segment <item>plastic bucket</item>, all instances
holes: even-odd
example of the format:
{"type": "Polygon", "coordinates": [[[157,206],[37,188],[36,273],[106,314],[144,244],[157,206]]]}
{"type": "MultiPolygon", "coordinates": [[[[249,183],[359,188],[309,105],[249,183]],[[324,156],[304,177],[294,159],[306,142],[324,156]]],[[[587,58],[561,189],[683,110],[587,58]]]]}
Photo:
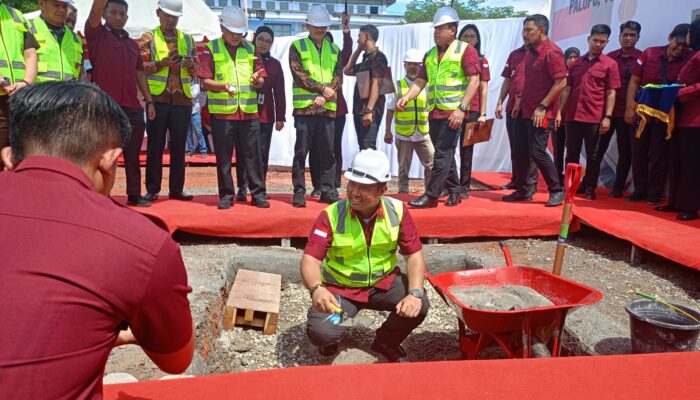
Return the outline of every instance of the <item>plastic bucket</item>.
{"type": "MultiPolygon", "coordinates": [[[[625,307],[630,317],[630,324],[632,348],[633,353],[680,352],[693,351],[700,332],[700,324],[689,317],[661,303],[649,300],[634,300],[625,307]]],[[[700,319],[700,312],[675,304],[673,305],[700,319]]]]}

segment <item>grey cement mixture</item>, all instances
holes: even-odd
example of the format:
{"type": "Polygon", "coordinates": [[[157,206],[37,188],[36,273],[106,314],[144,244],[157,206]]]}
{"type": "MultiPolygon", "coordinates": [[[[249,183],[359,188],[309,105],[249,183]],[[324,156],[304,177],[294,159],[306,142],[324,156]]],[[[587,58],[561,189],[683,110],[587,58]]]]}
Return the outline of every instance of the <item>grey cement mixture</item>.
{"type": "Polygon", "coordinates": [[[448,289],[451,294],[457,298],[460,302],[469,307],[483,310],[496,311],[506,311],[550,306],[554,305],[550,300],[530,287],[511,285],[505,285],[501,287],[474,286],[472,287],[452,287],[448,289]]]}

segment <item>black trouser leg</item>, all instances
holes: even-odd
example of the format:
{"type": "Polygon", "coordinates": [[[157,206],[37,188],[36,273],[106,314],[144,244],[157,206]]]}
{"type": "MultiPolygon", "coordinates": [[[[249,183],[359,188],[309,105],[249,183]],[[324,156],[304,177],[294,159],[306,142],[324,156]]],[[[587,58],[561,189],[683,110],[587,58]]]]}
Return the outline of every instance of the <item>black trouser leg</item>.
{"type": "Polygon", "coordinates": [[[247,184],[253,198],[260,198],[264,197],[265,191],[265,182],[263,176],[263,167],[261,161],[260,148],[258,142],[260,124],[257,118],[252,120],[234,121],[238,126],[238,131],[235,137],[235,145],[237,152],[237,163],[242,161],[246,172],[247,184]]]}
{"type": "Polygon", "coordinates": [[[583,183],[585,187],[589,187],[596,188],[600,169],[600,162],[595,159],[599,135],[599,124],[586,123],[574,121],[572,122],[567,122],[567,163],[579,163],[582,146],[585,142],[586,162],[586,171],[583,183]],[[576,142],[569,147],[568,146],[569,139],[576,142]]]}
{"type": "Polygon", "coordinates": [[[318,141],[316,135],[311,135],[310,139],[309,148],[308,159],[310,176],[313,189],[320,189],[320,172],[321,168],[320,155],[320,151],[318,141]]]}
{"type": "Polygon", "coordinates": [[[170,114],[172,110],[171,105],[163,103],[155,103],[156,118],[152,120],[147,121],[147,132],[148,136],[147,147],[146,176],[146,188],[148,193],[158,194],[161,189],[163,161],[162,163],[163,154],[166,143],[166,136],[168,131],[169,125],[170,114]]]}
{"type": "Polygon", "coordinates": [[[452,194],[459,193],[460,189],[460,183],[456,171],[456,163],[454,159],[454,153],[460,138],[460,133],[464,125],[463,123],[458,129],[450,129],[448,119],[443,119],[439,120],[430,120],[429,123],[431,140],[434,142],[435,151],[432,175],[425,194],[432,198],[437,198],[444,187],[452,194]]]}
{"type": "Polygon", "coordinates": [[[329,195],[333,195],[337,194],[336,185],[336,160],[334,152],[335,118],[315,117],[316,119],[314,134],[318,144],[320,164],[320,186],[321,192],[329,195]]]}
{"type": "Polygon", "coordinates": [[[678,154],[677,169],[678,173],[677,182],[673,203],[676,208],[683,211],[696,211],[700,210],[700,132],[698,127],[684,127],[675,129],[674,136],[678,135],[678,154]]]}
{"type": "Polygon", "coordinates": [[[564,178],[565,164],[564,166],[566,143],[566,131],[565,124],[562,124],[557,131],[552,131],[552,136],[554,148],[554,163],[559,177],[560,183],[564,183],[564,178]]]}
{"type": "Polygon", "coordinates": [[[506,126],[507,134],[509,142],[510,156],[512,172],[511,182],[515,183],[516,181],[515,174],[516,176],[515,163],[515,151],[514,146],[515,142],[514,133],[514,119],[511,114],[510,110],[506,110],[505,114],[506,122],[506,126]]]}
{"type": "Polygon", "coordinates": [[[623,117],[613,117],[613,129],[615,130],[618,150],[618,160],[616,170],[616,176],[614,186],[614,190],[624,191],[631,166],[632,158],[631,139],[632,141],[633,128],[625,122],[623,117]]]}
{"type": "Polygon", "coordinates": [[[260,123],[260,133],[258,141],[260,146],[261,159],[263,167],[263,179],[266,181],[268,171],[269,161],[269,155],[274,124],[266,124],[260,123]]]}
{"type": "Polygon", "coordinates": [[[654,124],[644,134],[650,134],[649,169],[649,174],[647,192],[647,200],[658,202],[661,198],[663,194],[668,176],[669,158],[669,151],[670,149],[669,142],[666,138],[666,124],[654,124]]]}
{"type": "Polygon", "coordinates": [[[680,183],[682,163],[681,157],[682,155],[682,151],[681,147],[682,143],[681,136],[682,134],[680,129],[675,129],[669,143],[668,177],[669,185],[668,204],[676,207],[678,190],[680,183]]]}
{"type": "MultiPolygon", "coordinates": [[[[234,124],[235,121],[228,121],[216,118],[212,118],[212,139],[213,139],[217,170],[217,180],[219,197],[231,199],[235,194],[235,189],[231,172],[232,167],[231,162],[234,147],[237,128],[234,124]]],[[[237,159],[237,163],[241,163],[242,159],[239,155],[237,159]]]]}
{"type": "Polygon", "coordinates": [[[631,141],[632,155],[632,166],[634,189],[635,196],[644,197],[647,195],[647,191],[649,164],[650,135],[648,134],[649,128],[648,124],[645,130],[639,138],[633,136],[631,141]]]}
{"type": "Polygon", "coordinates": [[[243,162],[243,155],[239,154],[242,150],[236,147],[236,163],[235,167],[237,180],[238,192],[246,195],[248,186],[248,180],[245,162],[243,162]]]}
{"type": "Polygon", "coordinates": [[[550,121],[547,127],[533,127],[531,118],[524,120],[528,127],[528,138],[530,145],[530,154],[544,178],[547,184],[550,193],[554,193],[563,191],[563,187],[559,181],[558,175],[552,159],[547,152],[547,145],[551,129],[552,122],[550,121]]]}
{"type": "Polygon", "coordinates": [[[170,151],[169,188],[169,192],[177,194],[182,192],[184,188],[185,178],[185,155],[188,127],[191,123],[192,113],[192,106],[176,106],[174,105],[170,107],[170,114],[168,122],[168,130],[170,133],[171,144],[170,151]]]}
{"type": "Polygon", "coordinates": [[[340,189],[341,183],[341,175],[343,171],[343,164],[342,141],[342,137],[344,132],[346,121],[346,115],[336,117],[334,125],[334,152],[336,164],[336,174],[335,187],[340,189]]]}
{"type": "MultiPolygon", "coordinates": [[[[462,146],[464,138],[464,129],[462,129],[458,146],[460,150],[460,184],[462,188],[468,192],[470,187],[472,171],[473,159],[474,145],[466,146],[462,146]]],[[[476,122],[479,117],[479,112],[470,112],[467,117],[467,123],[476,122]]]]}
{"type": "Polygon", "coordinates": [[[536,191],[537,173],[537,168],[530,156],[530,146],[528,128],[526,124],[526,120],[521,117],[516,117],[513,122],[513,141],[514,157],[513,173],[515,178],[516,188],[518,192],[526,194],[532,191],[536,191]],[[531,179],[534,174],[535,180],[531,179]]]}
{"type": "Polygon", "coordinates": [[[320,174],[319,183],[321,191],[325,193],[335,193],[335,157],[333,151],[334,119],[325,117],[315,116],[295,116],[295,123],[296,133],[295,154],[293,162],[292,178],[295,192],[300,192],[305,193],[305,182],[304,178],[306,159],[310,146],[314,143],[318,143],[320,168],[319,169],[320,174]]]}
{"type": "MultiPolygon", "coordinates": [[[[599,179],[601,164],[604,159],[607,152],[613,136],[613,126],[611,120],[611,127],[607,133],[603,135],[599,135],[598,140],[597,146],[595,151],[594,160],[597,166],[597,176],[599,179]]],[[[587,176],[590,172],[588,167],[586,172],[587,176]]]]}
{"type": "Polygon", "coordinates": [[[363,125],[362,116],[360,115],[353,115],[353,118],[357,134],[360,150],[369,149],[376,149],[377,134],[383,115],[383,114],[379,115],[374,115],[370,126],[366,127],[363,125]]]}
{"type": "Polygon", "coordinates": [[[123,150],[123,154],[125,162],[126,188],[126,192],[128,196],[140,196],[141,192],[141,174],[140,155],[145,129],[144,112],[140,109],[125,108],[121,107],[127,116],[131,125],[131,134],[128,142],[123,150]]]}
{"type": "MultiPolygon", "coordinates": [[[[307,335],[313,345],[320,347],[324,347],[339,343],[347,327],[332,324],[327,319],[331,314],[321,312],[310,306],[307,315],[307,322],[306,327],[307,335]]],[[[349,318],[354,318],[361,308],[359,306],[365,303],[359,303],[349,300],[337,295],[335,295],[345,315],[349,318]]]]}

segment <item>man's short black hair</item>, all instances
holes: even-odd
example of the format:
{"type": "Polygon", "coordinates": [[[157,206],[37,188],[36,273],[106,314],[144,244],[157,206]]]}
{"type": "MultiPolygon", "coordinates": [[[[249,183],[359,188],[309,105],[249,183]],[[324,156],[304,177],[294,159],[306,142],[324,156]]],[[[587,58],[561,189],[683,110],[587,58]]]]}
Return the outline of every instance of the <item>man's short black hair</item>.
{"type": "Polygon", "coordinates": [[[79,165],[83,165],[107,149],[119,146],[124,147],[129,140],[131,128],[128,118],[119,105],[103,91],[93,84],[72,81],[70,82],[51,82],[32,85],[15,93],[10,99],[10,126],[9,139],[13,154],[17,161],[23,160],[28,153],[62,158],[79,165]]]}
{"type": "Polygon", "coordinates": [[[547,17],[541,14],[534,14],[529,16],[524,20],[524,24],[526,24],[531,21],[538,27],[540,28],[544,28],[544,33],[548,35],[549,25],[549,21],[547,17]]]}
{"type": "Polygon", "coordinates": [[[360,27],[359,30],[360,32],[364,32],[368,34],[375,43],[378,40],[379,34],[377,27],[371,24],[367,24],[360,27]]]}
{"type": "Polygon", "coordinates": [[[110,4],[116,4],[121,5],[125,7],[127,11],[129,7],[127,2],[125,1],[127,0],[108,0],[105,6],[105,10],[110,4]]]}
{"type": "Polygon", "coordinates": [[[636,21],[630,20],[625,22],[620,25],[620,34],[622,34],[624,30],[624,29],[628,29],[633,30],[638,34],[641,34],[641,30],[642,28],[640,23],[636,21]]]}
{"type": "Polygon", "coordinates": [[[611,29],[608,25],[604,24],[595,24],[591,29],[590,36],[597,35],[595,34],[600,34],[605,35],[609,37],[611,33],[611,29]]]}

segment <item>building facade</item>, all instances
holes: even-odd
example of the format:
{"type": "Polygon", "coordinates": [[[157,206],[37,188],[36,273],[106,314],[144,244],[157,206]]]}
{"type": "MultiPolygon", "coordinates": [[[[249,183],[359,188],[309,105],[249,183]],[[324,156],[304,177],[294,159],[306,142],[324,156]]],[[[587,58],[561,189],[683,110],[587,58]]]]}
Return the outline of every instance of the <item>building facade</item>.
{"type": "Polygon", "coordinates": [[[317,4],[322,4],[327,8],[332,17],[333,24],[329,30],[341,30],[340,18],[347,4],[347,10],[351,17],[351,28],[357,28],[366,24],[373,24],[377,26],[395,25],[403,23],[403,18],[399,16],[386,14],[386,8],[394,4],[396,0],[351,0],[347,1],[343,0],[319,0],[311,2],[301,1],[254,0],[205,0],[206,4],[216,13],[220,13],[222,8],[229,5],[237,5],[248,10],[250,30],[254,30],[261,25],[266,25],[273,29],[276,36],[290,36],[306,32],[305,23],[306,14],[310,6],[317,4]]]}

